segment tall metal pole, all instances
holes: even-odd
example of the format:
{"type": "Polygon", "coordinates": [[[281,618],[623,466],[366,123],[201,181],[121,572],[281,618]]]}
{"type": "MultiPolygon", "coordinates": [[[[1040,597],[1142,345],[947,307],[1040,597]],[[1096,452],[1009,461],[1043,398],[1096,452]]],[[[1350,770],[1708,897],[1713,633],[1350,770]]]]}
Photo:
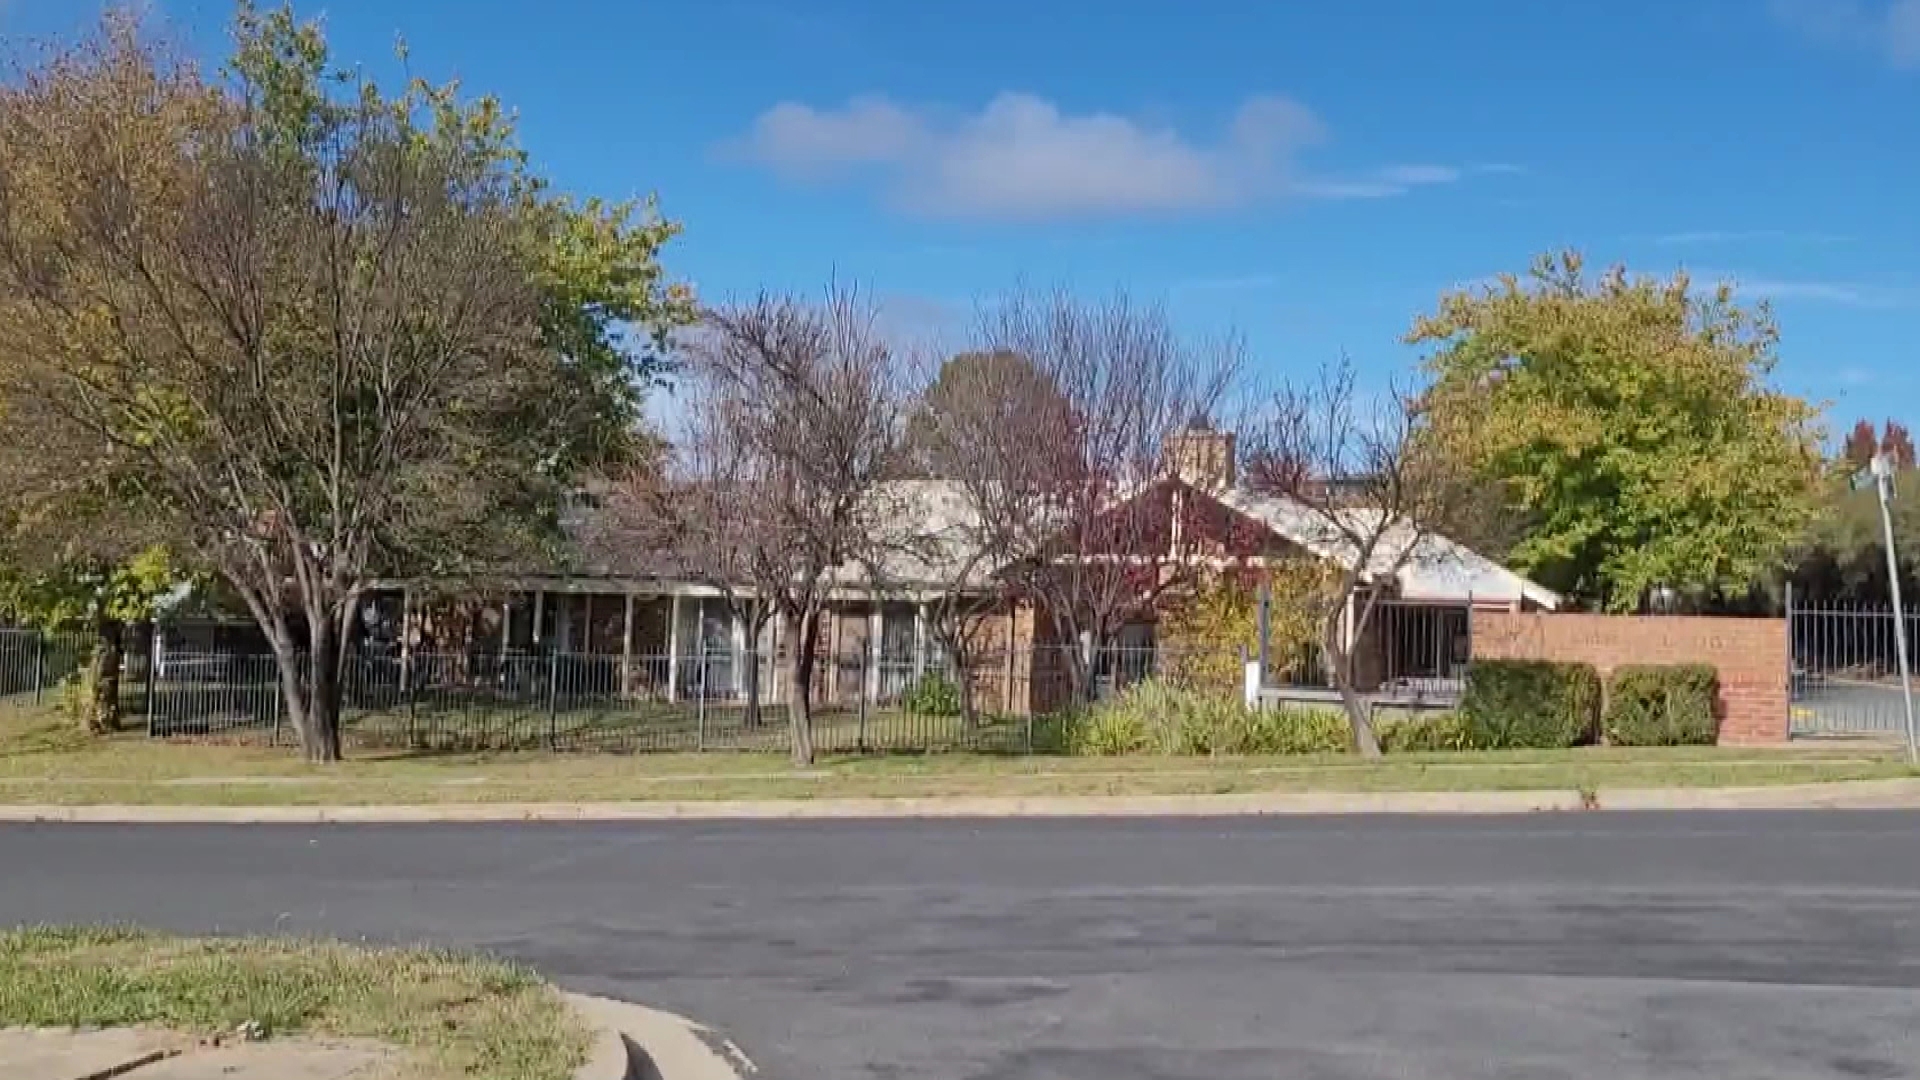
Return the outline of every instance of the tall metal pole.
{"type": "Polygon", "coordinates": [[[1894,491],[1892,461],[1884,454],[1877,454],[1871,462],[1880,504],[1895,628],[1895,640],[1901,677],[1905,719],[1905,729],[1910,762],[1920,764],[1920,743],[1916,742],[1915,716],[1903,603],[1890,506],[1894,491]]]}

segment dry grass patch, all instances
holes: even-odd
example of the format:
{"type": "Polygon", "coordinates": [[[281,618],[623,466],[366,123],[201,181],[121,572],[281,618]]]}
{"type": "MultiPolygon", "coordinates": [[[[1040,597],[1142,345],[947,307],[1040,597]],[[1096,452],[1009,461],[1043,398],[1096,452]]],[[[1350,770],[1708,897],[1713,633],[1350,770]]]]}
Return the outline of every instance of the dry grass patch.
{"type": "Polygon", "coordinates": [[[133,928],[30,928],[0,935],[0,1026],[156,1026],[196,1033],[230,1032],[251,1023],[268,1035],[306,1033],[378,1039],[407,1051],[423,1077],[476,1080],[566,1080],[585,1059],[590,1035],[553,988],[528,971],[510,964],[429,950],[357,948],[335,943],[279,939],[205,939],[168,937],[133,928]]]}

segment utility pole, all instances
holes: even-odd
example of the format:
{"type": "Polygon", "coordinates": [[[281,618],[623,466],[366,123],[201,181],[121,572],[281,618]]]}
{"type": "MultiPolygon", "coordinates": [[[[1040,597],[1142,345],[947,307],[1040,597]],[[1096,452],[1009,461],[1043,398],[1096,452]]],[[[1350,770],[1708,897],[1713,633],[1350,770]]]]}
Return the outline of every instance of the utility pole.
{"type": "Polygon", "coordinates": [[[1920,764],[1920,744],[1916,743],[1915,715],[1903,604],[1890,504],[1895,495],[1893,462],[1882,452],[1872,459],[1871,470],[1876,482],[1881,512],[1894,620],[1895,637],[1905,714],[1905,730],[1910,763],[1920,764]]]}

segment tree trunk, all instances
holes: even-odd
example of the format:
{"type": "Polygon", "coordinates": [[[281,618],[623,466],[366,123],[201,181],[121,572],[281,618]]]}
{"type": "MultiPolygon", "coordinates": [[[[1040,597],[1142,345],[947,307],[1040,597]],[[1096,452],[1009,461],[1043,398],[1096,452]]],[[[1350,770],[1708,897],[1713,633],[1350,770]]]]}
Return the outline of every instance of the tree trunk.
{"type": "Polygon", "coordinates": [[[790,619],[790,658],[788,671],[790,744],[792,762],[797,766],[810,766],[815,758],[811,727],[811,680],[817,642],[818,613],[803,613],[790,619]]]}
{"type": "Polygon", "coordinates": [[[309,643],[306,716],[307,724],[303,739],[303,750],[308,760],[317,763],[337,762],[342,759],[340,725],[341,697],[339,644],[333,619],[323,617],[309,623],[309,643]]]}
{"type": "Polygon", "coordinates": [[[1369,706],[1353,687],[1351,655],[1342,639],[1341,614],[1344,604],[1324,621],[1322,637],[1322,646],[1327,659],[1329,672],[1349,721],[1354,751],[1364,759],[1377,759],[1381,757],[1381,750],[1374,730],[1369,706]]]}
{"type": "Polygon", "coordinates": [[[308,700],[306,689],[306,673],[302,655],[294,648],[291,641],[270,636],[270,642],[277,669],[282,703],[288,724],[299,741],[304,754],[309,743],[308,700]]]}
{"type": "Polygon", "coordinates": [[[122,720],[120,691],[123,661],[124,625],[120,620],[102,618],[95,623],[96,638],[90,662],[91,700],[86,704],[88,729],[95,734],[119,731],[122,720]]]}
{"type": "Polygon", "coordinates": [[[765,622],[748,618],[747,622],[749,637],[749,645],[745,658],[745,706],[742,725],[749,730],[757,729],[761,722],[760,664],[762,657],[760,646],[765,622]]]}
{"type": "Polygon", "coordinates": [[[743,725],[750,730],[759,728],[761,717],[759,658],[757,653],[749,652],[746,658],[745,685],[745,705],[743,717],[743,725]]]}
{"type": "Polygon", "coordinates": [[[1083,709],[1091,706],[1094,702],[1094,685],[1096,665],[1094,650],[1090,645],[1091,639],[1076,636],[1064,650],[1067,662],[1067,670],[1072,703],[1076,708],[1083,709]]]}

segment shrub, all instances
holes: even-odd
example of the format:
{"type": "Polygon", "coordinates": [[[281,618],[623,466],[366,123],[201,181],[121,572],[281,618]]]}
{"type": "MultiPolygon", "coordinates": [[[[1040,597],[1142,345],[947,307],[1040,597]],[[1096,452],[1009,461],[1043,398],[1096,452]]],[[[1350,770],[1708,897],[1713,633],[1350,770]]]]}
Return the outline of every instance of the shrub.
{"type": "Polygon", "coordinates": [[[1228,752],[1242,754],[1271,754],[1275,755],[1344,753],[1351,748],[1351,727],[1344,713],[1326,709],[1283,708],[1252,711],[1241,710],[1244,718],[1236,748],[1228,752]]]}
{"type": "Polygon", "coordinates": [[[901,701],[902,708],[910,714],[933,717],[947,717],[959,715],[962,710],[959,687],[942,673],[930,671],[924,673],[903,695],[901,701]]]}
{"type": "Polygon", "coordinates": [[[1469,666],[1461,709],[1472,746],[1479,749],[1533,748],[1562,748],[1591,743],[1597,730],[1602,687],[1597,672],[1590,665],[1531,660],[1481,660],[1469,666]]]}
{"type": "Polygon", "coordinates": [[[91,731],[96,726],[95,713],[95,690],[92,666],[84,666],[62,678],[58,684],[58,708],[67,718],[84,729],[91,731]]]}
{"type": "Polygon", "coordinates": [[[1173,755],[1241,755],[1335,753],[1347,749],[1350,736],[1345,716],[1335,711],[1298,709],[1248,710],[1237,697],[1205,693],[1153,678],[1131,685],[1116,698],[1062,722],[1065,737],[1060,740],[1072,754],[1105,756],[1150,753],[1173,755]]]}
{"type": "Polygon", "coordinates": [[[1604,727],[1609,744],[1624,746],[1712,745],[1718,736],[1714,710],[1718,689],[1717,670],[1708,665],[1676,665],[1668,666],[1630,666],[1617,669],[1610,680],[1604,727]]]}
{"type": "Polygon", "coordinates": [[[1117,756],[1148,753],[1153,750],[1152,735],[1142,713],[1132,709],[1113,707],[1100,707],[1067,719],[1065,744],[1070,753],[1083,756],[1117,756]]]}
{"type": "Polygon", "coordinates": [[[1468,751],[1476,748],[1471,727],[1460,712],[1439,712],[1411,716],[1381,725],[1377,732],[1382,751],[1388,753],[1423,753],[1468,751]]]}

